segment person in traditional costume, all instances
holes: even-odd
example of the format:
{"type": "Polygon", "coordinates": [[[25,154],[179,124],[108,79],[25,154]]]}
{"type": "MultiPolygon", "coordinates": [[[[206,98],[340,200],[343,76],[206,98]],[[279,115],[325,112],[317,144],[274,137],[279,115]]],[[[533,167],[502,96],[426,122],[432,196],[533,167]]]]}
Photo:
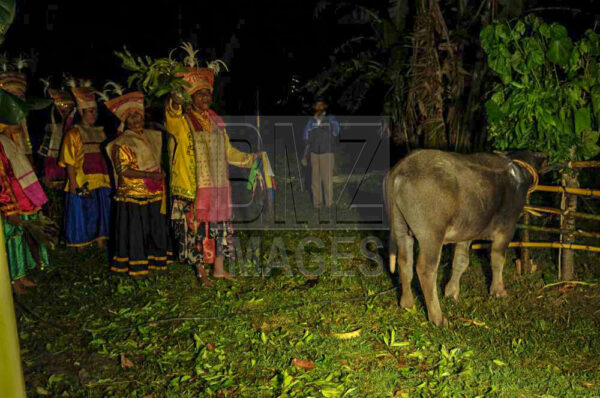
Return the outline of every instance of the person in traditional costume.
{"type": "Polygon", "coordinates": [[[51,112],[51,122],[45,128],[46,133],[38,150],[38,154],[44,159],[44,182],[47,187],[58,189],[63,189],[66,181],[66,170],[58,165],[59,153],[64,134],[66,131],[70,130],[73,119],[75,107],[75,102],[70,93],[64,90],[49,88],[49,82],[43,81],[47,85],[44,91],[51,98],[53,105],[51,112]],[[56,112],[58,112],[59,120],[56,120],[56,112]]]}
{"type": "MultiPolygon", "coordinates": [[[[0,66],[3,70],[0,74],[0,89],[1,89],[25,101],[26,99],[27,80],[25,74],[20,71],[27,65],[25,61],[19,58],[15,62],[16,70],[11,70],[11,66],[5,63],[0,66]]],[[[33,164],[32,146],[29,136],[26,119],[23,119],[20,123],[4,130],[4,134],[8,136],[17,146],[20,152],[25,155],[31,164],[33,164]]]]}
{"type": "Polygon", "coordinates": [[[161,167],[162,132],[144,128],[144,95],[140,92],[131,92],[105,102],[107,108],[123,123],[119,129],[119,136],[108,144],[107,149],[115,174],[116,190],[114,197],[114,242],[115,250],[110,269],[117,273],[127,273],[135,279],[146,276],[150,270],[166,270],[172,256],[166,211],[165,175],[161,167]]]}
{"type": "MultiPolygon", "coordinates": [[[[18,146],[6,134],[0,134],[0,210],[2,214],[2,225],[5,236],[6,249],[11,281],[13,282],[13,289],[18,294],[26,293],[25,287],[34,287],[36,285],[26,277],[28,271],[39,264],[42,268],[48,265],[48,256],[46,248],[31,237],[23,226],[23,222],[37,219],[42,206],[47,202],[47,198],[32,168],[31,164],[18,146]]],[[[4,131],[8,126],[0,124],[0,131],[4,131]]]]}
{"type": "Polygon", "coordinates": [[[233,256],[232,238],[233,234],[231,188],[229,180],[229,165],[245,168],[250,168],[258,154],[248,154],[240,151],[231,145],[223,120],[211,108],[215,72],[212,67],[207,68],[195,67],[195,59],[191,56],[188,70],[181,75],[188,84],[184,88],[192,98],[191,106],[185,112],[182,107],[183,99],[181,93],[173,92],[166,106],[166,129],[175,141],[175,150],[171,157],[170,191],[172,196],[172,208],[171,217],[175,236],[179,242],[179,262],[195,265],[198,275],[206,285],[212,286],[203,264],[214,264],[213,277],[232,279],[224,267],[224,258],[233,256]]]}
{"type": "Polygon", "coordinates": [[[84,82],[78,87],[71,81],[71,91],[76,101],[81,120],[81,124],[75,124],[64,136],[59,157],[59,166],[66,168],[67,174],[65,209],[65,235],[67,246],[80,250],[96,241],[99,247],[104,247],[105,240],[109,237],[109,229],[111,202],[110,196],[111,187],[107,164],[101,146],[106,139],[103,127],[95,125],[97,117],[97,105],[95,95],[90,83],[84,82]]]}

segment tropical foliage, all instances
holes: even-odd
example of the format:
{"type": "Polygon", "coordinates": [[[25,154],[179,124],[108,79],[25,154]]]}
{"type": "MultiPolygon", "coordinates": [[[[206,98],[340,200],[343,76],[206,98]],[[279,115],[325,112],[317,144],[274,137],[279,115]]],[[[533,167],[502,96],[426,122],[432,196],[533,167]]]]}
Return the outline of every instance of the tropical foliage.
{"type": "Polygon", "coordinates": [[[368,102],[372,113],[373,103],[380,103],[381,114],[390,116],[394,138],[409,148],[418,146],[447,148],[462,151],[483,148],[480,123],[483,111],[481,101],[485,88],[486,64],[479,46],[479,30],[493,18],[503,19],[520,15],[524,1],[485,1],[453,0],[441,3],[436,0],[388,0],[376,2],[333,3],[325,1],[320,2],[315,11],[317,17],[333,8],[340,24],[353,26],[356,32],[333,51],[331,64],[305,86],[309,91],[333,95],[336,103],[350,112],[355,112],[368,102]]]}
{"type": "Polygon", "coordinates": [[[134,85],[140,90],[152,97],[161,97],[175,89],[179,88],[186,84],[184,80],[177,75],[186,69],[181,63],[171,57],[172,51],[168,58],[153,59],[148,56],[135,56],[125,48],[122,52],[115,52],[115,55],[121,59],[123,68],[131,72],[127,82],[130,87],[134,85]]]}
{"type": "Polygon", "coordinates": [[[530,15],[513,23],[497,22],[487,26],[481,31],[481,44],[488,57],[488,65],[499,80],[493,87],[491,97],[486,103],[489,134],[494,146],[501,149],[512,148],[523,148],[547,152],[552,164],[577,159],[589,159],[600,153],[600,148],[597,144],[600,125],[600,36],[589,29],[583,38],[574,43],[569,36],[565,27],[556,23],[549,24],[534,16],[530,15]]]}
{"type": "Polygon", "coordinates": [[[3,90],[0,90],[0,123],[8,125],[17,125],[20,121],[26,117],[28,111],[27,104],[19,98],[3,90]]]}
{"type": "MultiPolygon", "coordinates": [[[[27,111],[25,103],[13,95],[3,90],[0,90],[0,123],[12,125],[16,124],[26,116],[27,111]]],[[[16,10],[16,0],[0,0],[0,46],[4,41],[4,36],[14,19],[16,10]]]]}
{"type": "MultiPolygon", "coordinates": [[[[186,102],[190,102],[189,94],[181,88],[191,85],[182,78],[181,74],[191,68],[200,66],[197,56],[199,51],[193,48],[192,43],[184,43],[177,49],[172,50],[167,58],[154,59],[148,56],[136,56],[130,53],[126,48],[121,52],[115,52],[116,56],[121,59],[123,68],[131,72],[127,82],[130,87],[134,85],[140,90],[146,93],[151,98],[158,99],[171,92],[180,92],[186,102]],[[174,52],[179,49],[183,50],[186,55],[181,62],[173,57],[174,52]]],[[[205,65],[217,74],[223,70],[228,70],[227,65],[221,60],[213,60],[205,65]]]]}
{"type": "Polygon", "coordinates": [[[16,10],[16,0],[0,0],[0,44],[4,43],[4,37],[7,31],[14,19],[16,10]]]}
{"type": "MultiPolygon", "coordinates": [[[[387,10],[378,10],[359,5],[344,2],[336,5],[334,12],[339,18],[340,23],[353,25],[358,28],[359,33],[340,44],[333,52],[333,61],[326,69],[306,85],[307,89],[318,94],[337,92],[336,102],[350,112],[354,112],[360,108],[373,88],[382,84],[387,87],[382,104],[385,110],[385,114],[390,115],[396,123],[401,117],[401,108],[405,77],[405,47],[408,42],[406,32],[404,31],[407,14],[406,4],[401,1],[391,1],[387,10]]],[[[318,17],[334,6],[328,2],[320,2],[315,12],[318,17]]]]}

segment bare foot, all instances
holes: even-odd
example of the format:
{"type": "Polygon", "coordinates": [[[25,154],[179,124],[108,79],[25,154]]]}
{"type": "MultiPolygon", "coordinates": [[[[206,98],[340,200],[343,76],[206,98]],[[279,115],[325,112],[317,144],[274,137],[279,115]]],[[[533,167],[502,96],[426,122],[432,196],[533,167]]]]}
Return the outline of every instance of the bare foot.
{"type": "Polygon", "coordinates": [[[105,241],[104,239],[99,239],[97,242],[97,247],[100,249],[105,249],[106,246],[105,241]]]}
{"type": "Polygon", "coordinates": [[[12,284],[13,292],[19,296],[27,294],[28,292],[23,285],[21,281],[22,280],[17,280],[12,284]]]}
{"type": "Polygon", "coordinates": [[[223,269],[222,273],[216,274],[217,273],[213,273],[213,277],[217,279],[224,279],[234,281],[236,281],[237,280],[226,271],[224,270],[223,269]]]}
{"type": "Polygon", "coordinates": [[[205,286],[210,287],[214,287],[213,283],[212,283],[208,277],[208,273],[207,272],[202,265],[196,265],[197,277],[198,280],[202,282],[205,286]]]}
{"type": "Polygon", "coordinates": [[[20,279],[21,283],[24,287],[37,287],[37,286],[34,282],[30,280],[25,277],[24,277],[20,279]]]}

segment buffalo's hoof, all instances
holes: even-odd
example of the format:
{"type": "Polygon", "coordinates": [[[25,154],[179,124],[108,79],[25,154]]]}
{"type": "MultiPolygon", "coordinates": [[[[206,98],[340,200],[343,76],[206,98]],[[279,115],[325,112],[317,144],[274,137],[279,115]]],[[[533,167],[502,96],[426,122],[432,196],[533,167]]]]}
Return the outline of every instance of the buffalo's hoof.
{"type": "Polygon", "coordinates": [[[411,295],[411,297],[408,297],[402,296],[399,302],[399,305],[403,308],[412,308],[414,305],[414,299],[411,295]]]}
{"type": "Polygon", "coordinates": [[[447,328],[449,325],[448,321],[445,317],[441,316],[439,320],[435,321],[432,321],[433,324],[438,327],[442,327],[447,328]]]}
{"type": "Polygon", "coordinates": [[[490,295],[494,297],[500,298],[504,298],[508,296],[508,295],[507,291],[503,288],[497,288],[495,289],[491,289],[490,291],[490,295]]]}
{"type": "Polygon", "coordinates": [[[444,294],[446,298],[451,298],[455,301],[458,301],[459,291],[458,287],[454,286],[452,286],[448,284],[445,289],[445,294],[444,294]]]}

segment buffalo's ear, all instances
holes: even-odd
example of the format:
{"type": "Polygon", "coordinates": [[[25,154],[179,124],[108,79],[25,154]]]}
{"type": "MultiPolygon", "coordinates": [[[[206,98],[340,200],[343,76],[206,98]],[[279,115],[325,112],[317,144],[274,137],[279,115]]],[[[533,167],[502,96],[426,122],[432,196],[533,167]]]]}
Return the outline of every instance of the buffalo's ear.
{"type": "Polygon", "coordinates": [[[509,152],[505,151],[500,151],[494,150],[493,153],[503,157],[507,157],[509,154],[509,152]]]}

